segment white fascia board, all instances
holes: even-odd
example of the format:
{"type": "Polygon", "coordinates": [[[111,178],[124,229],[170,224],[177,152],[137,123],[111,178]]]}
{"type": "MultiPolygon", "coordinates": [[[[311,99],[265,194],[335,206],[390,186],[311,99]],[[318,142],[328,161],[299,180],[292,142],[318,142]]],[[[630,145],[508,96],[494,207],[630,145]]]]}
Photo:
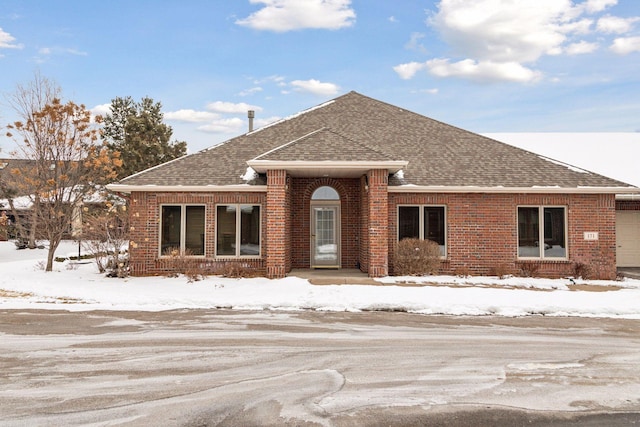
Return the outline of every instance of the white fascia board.
{"type": "Polygon", "coordinates": [[[289,170],[322,169],[320,168],[345,170],[354,169],[365,169],[369,170],[374,169],[388,169],[391,173],[395,173],[408,165],[408,161],[281,161],[259,160],[250,160],[245,163],[260,173],[264,173],[268,170],[289,170]]]}
{"type": "Polygon", "coordinates": [[[263,185],[249,185],[245,184],[231,185],[186,186],[175,186],[143,185],[109,184],[106,189],[116,192],[129,194],[133,192],[267,192],[267,186],[263,185]]]}
{"type": "Polygon", "coordinates": [[[629,194],[640,194],[640,188],[632,187],[579,187],[575,188],[559,187],[491,187],[469,186],[431,186],[404,185],[400,186],[388,186],[388,192],[393,193],[484,193],[505,194],[509,193],[526,194],[629,194]]]}
{"type": "Polygon", "coordinates": [[[627,192],[623,194],[616,194],[616,200],[625,201],[640,201],[640,193],[631,193],[627,192]]]}

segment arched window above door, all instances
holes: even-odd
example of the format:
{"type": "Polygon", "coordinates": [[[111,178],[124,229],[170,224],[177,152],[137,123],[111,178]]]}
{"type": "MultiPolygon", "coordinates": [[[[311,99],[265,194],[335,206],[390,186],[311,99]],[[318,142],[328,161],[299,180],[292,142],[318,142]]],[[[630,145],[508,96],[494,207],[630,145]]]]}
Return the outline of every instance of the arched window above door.
{"type": "Polygon", "coordinates": [[[340,197],[337,191],[333,188],[329,186],[322,186],[315,190],[311,198],[313,200],[340,200],[340,197]]]}

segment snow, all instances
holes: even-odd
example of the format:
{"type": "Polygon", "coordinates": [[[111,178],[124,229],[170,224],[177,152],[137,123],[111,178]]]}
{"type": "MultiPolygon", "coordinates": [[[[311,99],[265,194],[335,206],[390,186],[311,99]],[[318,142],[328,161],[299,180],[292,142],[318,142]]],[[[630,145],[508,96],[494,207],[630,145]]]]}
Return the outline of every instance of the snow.
{"type": "Polygon", "coordinates": [[[249,167],[248,166],[245,172],[241,177],[244,181],[248,182],[258,178],[258,174],[253,168],[249,167]]]}
{"type": "MultiPolygon", "coordinates": [[[[208,276],[203,280],[190,283],[186,277],[132,277],[124,279],[108,278],[98,273],[94,263],[55,262],[53,273],[41,270],[47,255],[45,249],[17,250],[12,242],[0,242],[0,306],[4,309],[55,309],[75,311],[116,310],[157,311],[177,309],[224,308],[251,310],[276,310],[359,311],[382,310],[429,314],[522,316],[532,315],[600,317],[640,319],[640,280],[608,281],[590,281],[564,279],[433,276],[421,277],[387,277],[379,279],[377,285],[313,285],[304,279],[295,277],[273,280],[262,278],[237,279],[208,276]],[[578,285],[588,284],[588,290],[576,290],[571,281],[578,285]]],[[[56,256],[74,256],[78,254],[78,243],[64,241],[56,252],[56,256]]]]}

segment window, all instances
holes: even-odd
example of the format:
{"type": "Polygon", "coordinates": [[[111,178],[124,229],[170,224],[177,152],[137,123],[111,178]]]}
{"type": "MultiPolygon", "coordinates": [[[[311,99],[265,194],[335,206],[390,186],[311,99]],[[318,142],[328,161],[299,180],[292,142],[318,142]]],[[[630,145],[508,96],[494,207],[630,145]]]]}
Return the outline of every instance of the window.
{"type": "Polygon", "coordinates": [[[243,257],[255,257],[260,256],[260,231],[261,227],[260,210],[260,205],[218,205],[216,209],[216,256],[243,257]]]}
{"type": "Polygon", "coordinates": [[[566,225],[566,216],[564,207],[518,207],[518,257],[523,258],[567,258],[566,225]]]}
{"type": "Polygon", "coordinates": [[[398,239],[399,241],[405,238],[411,238],[426,239],[434,241],[440,246],[441,255],[446,257],[446,229],[445,206],[398,206],[398,239]]]}
{"type": "Polygon", "coordinates": [[[205,228],[205,206],[179,205],[165,205],[161,207],[161,251],[160,255],[166,255],[173,250],[179,250],[181,254],[203,256],[205,253],[204,232],[205,228]]]}
{"type": "Polygon", "coordinates": [[[313,200],[340,200],[340,197],[338,193],[334,188],[327,186],[322,186],[315,190],[311,198],[313,200]]]}

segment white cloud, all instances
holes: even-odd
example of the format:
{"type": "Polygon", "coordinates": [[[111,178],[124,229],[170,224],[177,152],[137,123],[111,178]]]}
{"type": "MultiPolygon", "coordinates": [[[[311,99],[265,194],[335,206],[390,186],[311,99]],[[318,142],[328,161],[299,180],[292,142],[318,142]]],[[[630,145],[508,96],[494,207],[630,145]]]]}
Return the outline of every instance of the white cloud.
{"type": "Polygon", "coordinates": [[[111,113],[111,106],[110,102],[105,104],[101,104],[97,105],[90,109],[90,113],[94,116],[99,115],[104,116],[111,113]]]}
{"type": "Polygon", "coordinates": [[[424,93],[432,95],[435,95],[439,93],[439,89],[437,88],[433,88],[429,89],[424,89],[419,91],[419,93],[424,93]]]}
{"type": "Polygon", "coordinates": [[[168,112],[164,114],[165,119],[170,120],[193,123],[204,122],[208,122],[219,118],[219,115],[211,112],[203,111],[198,111],[191,109],[183,109],[173,112],[168,112]]]}
{"type": "Polygon", "coordinates": [[[204,132],[213,133],[237,133],[241,130],[243,126],[247,126],[247,122],[239,118],[226,118],[215,120],[205,125],[199,126],[197,129],[204,132]]]}
{"type": "Polygon", "coordinates": [[[258,86],[257,87],[253,87],[242,91],[237,94],[240,96],[247,96],[252,95],[259,92],[263,91],[263,88],[258,86]]]}
{"type": "Polygon", "coordinates": [[[608,8],[617,4],[619,0],[587,0],[583,5],[584,9],[589,13],[595,13],[600,12],[608,8]]]}
{"type": "Polygon", "coordinates": [[[634,23],[640,20],[640,17],[636,17],[624,18],[613,16],[608,15],[599,19],[596,27],[597,31],[608,34],[623,34],[629,32],[632,28],[634,23]]]}
{"type": "Polygon", "coordinates": [[[596,43],[592,43],[584,41],[579,42],[568,45],[566,49],[566,53],[570,55],[584,54],[594,52],[600,46],[596,43]]]}
{"type": "Polygon", "coordinates": [[[634,52],[640,52],[640,37],[630,37],[628,38],[616,38],[610,48],[614,52],[618,54],[625,55],[634,52]]]}
{"type": "Polygon", "coordinates": [[[516,62],[499,62],[483,61],[477,62],[471,59],[467,59],[453,63],[446,59],[433,59],[426,62],[430,73],[438,77],[460,77],[482,82],[509,81],[513,82],[528,83],[536,81],[541,77],[541,73],[527,68],[516,62]]]}
{"type": "Polygon", "coordinates": [[[409,50],[413,50],[425,53],[427,50],[425,46],[419,41],[424,38],[426,34],[417,32],[413,32],[410,37],[410,41],[406,43],[404,47],[409,50]]]}
{"type": "Polygon", "coordinates": [[[20,44],[15,44],[13,43],[16,39],[8,33],[4,31],[0,27],[0,48],[11,49],[22,49],[24,45],[20,44]]]}
{"type": "Polygon", "coordinates": [[[312,94],[324,96],[328,96],[337,94],[340,88],[336,84],[323,82],[313,79],[303,81],[301,80],[295,80],[290,83],[294,88],[295,91],[312,93],[312,94]]]}
{"type": "Polygon", "coordinates": [[[256,79],[254,79],[253,83],[257,85],[269,82],[270,83],[275,83],[279,85],[283,85],[285,80],[285,77],[278,75],[272,75],[267,77],[256,79]]]}
{"type": "Polygon", "coordinates": [[[352,0],[249,0],[253,4],[264,4],[263,8],[246,18],[237,20],[235,24],[246,26],[254,29],[281,32],[304,29],[325,29],[334,30],[346,27],[352,26],[356,17],[355,11],[350,6],[352,0]]]}
{"type": "Polygon", "coordinates": [[[388,21],[392,23],[396,23],[399,22],[395,16],[390,16],[388,19],[388,21]]]}
{"type": "Polygon", "coordinates": [[[471,3],[465,0],[441,0],[438,12],[431,21],[433,25],[453,48],[462,55],[479,60],[488,60],[498,62],[533,62],[548,52],[560,47],[565,40],[567,31],[575,30],[576,20],[571,18],[573,14],[572,3],[566,0],[521,0],[516,2],[499,0],[478,0],[471,3]]]}
{"type": "Polygon", "coordinates": [[[249,110],[262,111],[262,107],[252,105],[245,103],[235,103],[219,101],[215,101],[207,104],[206,108],[210,111],[216,112],[217,113],[230,114],[245,113],[249,110]]]}
{"type": "MultiPolygon", "coordinates": [[[[587,0],[579,3],[571,0],[490,0],[440,0],[437,5],[438,9],[426,22],[434,28],[456,56],[449,58],[435,58],[425,62],[410,62],[398,65],[393,68],[402,79],[410,79],[420,70],[427,68],[431,74],[441,77],[454,77],[486,82],[495,81],[534,82],[542,78],[542,73],[531,66],[544,56],[573,55],[595,52],[600,44],[590,41],[576,41],[577,37],[591,34],[595,20],[589,14],[599,13],[616,4],[618,0],[587,0]]],[[[603,20],[600,28],[621,27],[621,23],[603,20]]],[[[413,37],[406,47],[417,45],[419,38],[413,37]]],[[[624,22],[632,25],[634,17],[624,22]]]]}
{"type": "Polygon", "coordinates": [[[426,63],[411,62],[409,63],[401,64],[392,68],[401,78],[406,80],[411,78],[419,71],[427,67],[426,63]]]}

